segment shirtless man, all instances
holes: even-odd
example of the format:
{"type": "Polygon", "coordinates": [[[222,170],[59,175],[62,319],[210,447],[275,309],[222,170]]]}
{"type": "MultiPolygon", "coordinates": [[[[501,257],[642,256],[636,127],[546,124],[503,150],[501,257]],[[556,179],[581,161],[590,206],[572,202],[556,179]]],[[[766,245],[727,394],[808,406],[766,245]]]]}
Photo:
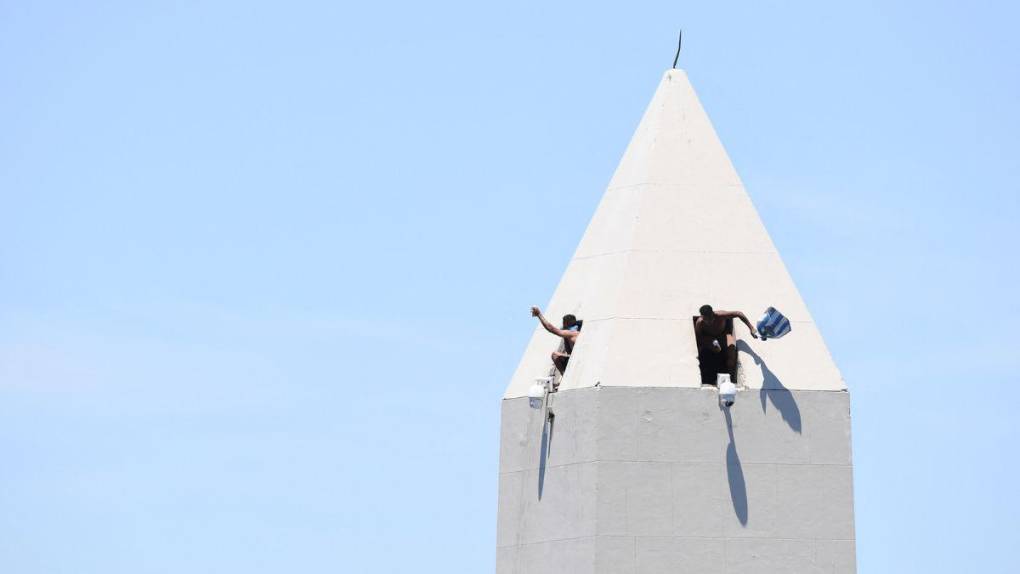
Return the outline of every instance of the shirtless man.
{"type": "Polygon", "coordinates": [[[549,332],[563,339],[564,347],[564,352],[556,351],[551,354],[554,365],[562,376],[564,373],[574,346],[580,334],[580,330],[582,322],[577,320],[573,314],[564,315],[562,319],[562,328],[557,328],[550,323],[542,314],[538,307],[534,306],[530,308],[532,316],[537,317],[545,329],[549,332]]]}
{"type": "Polygon", "coordinates": [[[700,315],[695,322],[695,329],[699,355],[710,356],[709,353],[727,352],[726,359],[727,372],[734,373],[736,365],[737,354],[732,326],[732,319],[736,318],[741,320],[749,329],[753,338],[758,339],[757,331],[744,314],[738,311],[714,311],[710,305],[703,305],[699,310],[700,315]]]}

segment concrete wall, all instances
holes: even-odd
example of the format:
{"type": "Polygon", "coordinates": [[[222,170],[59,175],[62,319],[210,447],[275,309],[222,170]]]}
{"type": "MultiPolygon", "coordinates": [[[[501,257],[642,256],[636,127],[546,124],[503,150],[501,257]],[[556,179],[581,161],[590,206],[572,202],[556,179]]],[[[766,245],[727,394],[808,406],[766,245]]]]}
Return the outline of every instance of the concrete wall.
{"type": "Polygon", "coordinates": [[[497,574],[674,573],[853,573],[855,565],[849,401],[847,392],[834,391],[744,390],[731,410],[719,409],[714,389],[601,387],[564,390],[554,395],[555,423],[543,426],[541,411],[529,408],[526,398],[503,400],[500,464],[497,574]]]}

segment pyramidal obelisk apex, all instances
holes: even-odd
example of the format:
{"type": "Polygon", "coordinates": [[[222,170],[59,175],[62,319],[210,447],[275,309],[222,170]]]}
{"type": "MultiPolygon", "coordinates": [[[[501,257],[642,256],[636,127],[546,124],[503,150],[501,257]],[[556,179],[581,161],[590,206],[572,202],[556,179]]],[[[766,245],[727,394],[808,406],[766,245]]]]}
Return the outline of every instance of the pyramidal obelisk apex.
{"type": "Polygon", "coordinates": [[[528,394],[537,379],[549,375],[558,338],[537,327],[506,391],[502,411],[497,549],[498,574],[673,572],[855,572],[849,394],[823,340],[683,70],[666,72],[545,312],[551,319],[574,313],[584,324],[558,388],[547,400],[556,416],[529,406],[528,394]],[[693,320],[703,304],[746,313],[754,321],[769,305],[780,309],[791,321],[792,332],[781,340],[755,341],[741,325],[734,329],[738,360],[736,405],[720,408],[714,388],[702,384],[693,320]]]}

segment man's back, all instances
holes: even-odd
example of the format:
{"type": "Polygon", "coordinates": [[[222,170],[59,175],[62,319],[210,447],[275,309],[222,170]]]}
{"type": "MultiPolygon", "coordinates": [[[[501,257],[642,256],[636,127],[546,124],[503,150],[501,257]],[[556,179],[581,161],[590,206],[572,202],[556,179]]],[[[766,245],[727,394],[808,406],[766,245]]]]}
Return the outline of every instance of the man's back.
{"type": "Polygon", "coordinates": [[[702,317],[698,317],[695,324],[695,329],[708,336],[718,337],[724,335],[727,331],[728,319],[715,314],[712,318],[706,319],[702,317]]]}

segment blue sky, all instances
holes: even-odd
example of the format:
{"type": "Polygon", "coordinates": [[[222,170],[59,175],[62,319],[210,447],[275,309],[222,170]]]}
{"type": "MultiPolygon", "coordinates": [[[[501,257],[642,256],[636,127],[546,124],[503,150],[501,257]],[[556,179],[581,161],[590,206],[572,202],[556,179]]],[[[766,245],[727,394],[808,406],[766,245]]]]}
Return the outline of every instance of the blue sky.
{"type": "Polygon", "coordinates": [[[684,66],[819,325],[852,393],[859,572],[1018,572],[1017,416],[1020,395],[1016,248],[1020,241],[1020,41],[1014,31],[1018,10],[1007,2],[542,3],[259,3],[16,2],[0,1],[0,541],[5,573],[282,572],[487,572],[494,566],[499,399],[534,325],[527,307],[546,303],[673,51],[677,28],[685,29],[684,66]]]}

